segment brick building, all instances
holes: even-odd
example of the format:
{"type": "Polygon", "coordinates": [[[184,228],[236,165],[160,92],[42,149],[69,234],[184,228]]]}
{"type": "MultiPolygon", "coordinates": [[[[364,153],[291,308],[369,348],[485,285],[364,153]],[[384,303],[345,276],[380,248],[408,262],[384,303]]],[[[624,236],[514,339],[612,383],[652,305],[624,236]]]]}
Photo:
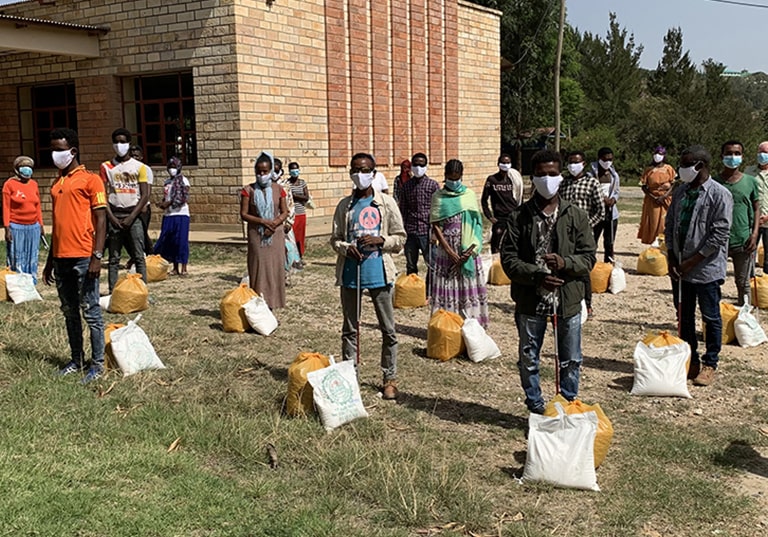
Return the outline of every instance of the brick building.
{"type": "Polygon", "coordinates": [[[8,172],[16,155],[28,154],[38,161],[35,177],[45,191],[55,175],[47,148],[49,131],[56,125],[77,128],[81,141],[81,161],[94,170],[112,155],[110,132],[121,125],[130,128],[158,178],[165,178],[164,165],[170,155],[180,155],[193,186],[191,204],[193,229],[238,224],[237,191],[253,179],[253,161],[261,149],[270,150],[286,163],[299,160],[317,208],[309,213],[309,227],[326,228],[338,199],[351,189],[346,169],[350,156],[357,151],[371,151],[391,185],[401,160],[420,150],[430,155],[432,177],[442,178],[441,164],[452,157],[464,160],[466,181],[478,190],[487,174],[493,171],[499,146],[499,13],[461,0],[199,0],[110,2],[106,0],[32,0],[0,6],[0,161],[8,172]]]}

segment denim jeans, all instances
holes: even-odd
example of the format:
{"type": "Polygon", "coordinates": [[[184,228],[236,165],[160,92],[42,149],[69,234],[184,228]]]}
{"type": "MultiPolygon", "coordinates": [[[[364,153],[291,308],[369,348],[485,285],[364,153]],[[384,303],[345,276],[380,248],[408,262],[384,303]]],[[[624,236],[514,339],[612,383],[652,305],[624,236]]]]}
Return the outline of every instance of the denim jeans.
{"type": "MultiPolygon", "coordinates": [[[[393,295],[393,285],[388,285],[380,288],[368,289],[374,306],[382,336],[381,355],[381,367],[384,380],[395,380],[397,376],[397,351],[398,345],[395,327],[394,310],[392,301],[393,295]]],[[[342,355],[344,360],[354,360],[356,356],[356,349],[359,305],[357,301],[357,290],[353,288],[346,288],[341,286],[341,301],[343,317],[342,336],[342,355]]]]}
{"type": "Polygon", "coordinates": [[[734,277],[738,293],[737,304],[741,307],[744,303],[744,297],[750,295],[750,279],[754,272],[754,261],[752,252],[748,252],[742,247],[730,248],[728,254],[732,259],[734,268],[734,277]]]}
{"type": "MultiPolygon", "coordinates": [[[[545,405],[540,386],[540,353],[547,327],[547,317],[526,315],[515,312],[515,320],[519,335],[519,358],[518,365],[522,386],[526,396],[525,403],[531,412],[542,413],[545,405]]],[[[567,318],[558,318],[557,336],[560,374],[560,392],[569,402],[577,397],[582,359],[581,342],[581,313],[567,318]]]]}
{"type": "Polygon", "coordinates": [[[125,247],[130,258],[135,260],[136,273],[141,274],[145,284],[147,280],[145,256],[144,251],[144,228],[140,218],[136,218],[129,229],[122,229],[114,227],[110,221],[108,224],[108,233],[107,242],[109,249],[109,264],[108,275],[109,291],[111,293],[118,279],[118,274],[122,248],[125,247]]]}
{"type": "Polygon", "coordinates": [[[81,364],[84,362],[83,338],[82,323],[80,313],[81,309],[90,332],[91,356],[91,366],[103,366],[104,358],[104,324],[101,309],[99,305],[99,278],[88,278],[87,273],[91,258],[55,258],[53,264],[56,285],[65,319],[72,360],[81,364]]]}
{"type": "MultiPolygon", "coordinates": [[[[701,284],[682,281],[681,335],[679,336],[691,346],[691,364],[702,363],[717,369],[722,342],[722,320],[720,311],[721,291],[722,280],[701,284]],[[699,304],[705,328],[705,338],[706,352],[700,359],[697,350],[698,346],[695,323],[695,312],[697,298],[699,304]]],[[[676,311],[678,307],[678,282],[672,280],[673,300],[676,311]]]]}

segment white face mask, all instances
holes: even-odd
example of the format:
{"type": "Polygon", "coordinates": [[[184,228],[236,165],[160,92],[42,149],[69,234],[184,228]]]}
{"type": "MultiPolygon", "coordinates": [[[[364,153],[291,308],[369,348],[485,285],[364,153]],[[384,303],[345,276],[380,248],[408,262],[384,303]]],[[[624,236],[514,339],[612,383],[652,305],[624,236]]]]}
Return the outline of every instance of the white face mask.
{"type": "Polygon", "coordinates": [[[610,161],[599,160],[599,164],[603,169],[608,170],[612,165],[612,161],[608,160],[610,161]]]}
{"type": "Polygon", "coordinates": [[[653,160],[655,163],[659,163],[663,161],[664,159],[664,155],[663,155],[656,153],[653,156],[653,160]]]}
{"type": "Polygon", "coordinates": [[[271,172],[264,175],[257,175],[257,182],[261,188],[264,188],[270,184],[272,179],[272,172],[271,172]]]}
{"type": "Polygon", "coordinates": [[[353,173],[350,175],[352,180],[354,184],[357,189],[363,191],[368,189],[371,185],[373,181],[374,175],[373,171],[368,173],[353,173]]]}
{"type": "Polygon", "coordinates": [[[62,170],[68,167],[72,162],[74,158],[74,154],[69,150],[65,150],[63,151],[52,151],[52,157],[54,165],[59,169],[62,170]]]}
{"type": "Polygon", "coordinates": [[[535,176],[532,179],[533,184],[538,194],[548,200],[553,198],[558,193],[559,187],[562,181],[562,175],[558,175],[556,176],[543,176],[539,177],[535,176]]]}
{"type": "Polygon", "coordinates": [[[128,152],[130,148],[130,144],[128,143],[114,143],[113,146],[115,153],[120,157],[124,157],[128,152]]]}
{"type": "Polygon", "coordinates": [[[499,170],[503,172],[508,172],[511,168],[512,167],[511,163],[499,163],[498,166],[499,170]]]}
{"type": "Polygon", "coordinates": [[[678,168],[678,174],[682,182],[686,183],[690,183],[694,181],[698,175],[700,171],[695,168],[696,164],[686,167],[682,167],[678,168]]]}
{"type": "Polygon", "coordinates": [[[178,169],[174,168],[169,168],[168,171],[171,177],[175,177],[177,175],[178,171],[178,169]]]}
{"type": "Polygon", "coordinates": [[[427,168],[427,166],[414,166],[413,165],[412,170],[414,177],[418,178],[422,177],[426,174],[427,168]]]}
{"type": "Polygon", "coordinates": [[[582,172],[584,168],[584,162],[579,162],[577,163],[569,163],[567,168],[571,176],[575,177],[579,176],[582,172]]]}

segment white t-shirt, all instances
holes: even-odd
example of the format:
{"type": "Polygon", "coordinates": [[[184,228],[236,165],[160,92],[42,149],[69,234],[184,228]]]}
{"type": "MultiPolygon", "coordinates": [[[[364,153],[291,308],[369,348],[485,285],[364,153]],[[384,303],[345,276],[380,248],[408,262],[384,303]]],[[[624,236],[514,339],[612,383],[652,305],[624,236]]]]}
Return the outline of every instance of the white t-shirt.
{"type": "MultiPolygon", "coordinates": [[[[165,211],[165,216],[190,216],[189,207],[187,202],[180,207],[174,209],[173,207],[169,206],[165,211]]],[[[170,194],[172,182],[168,182],[168,183],[164,185],[164,201],[170,201],[170,194]]],[[[185,186],[190,187],[190,184],[186,176],[183,176],[183,181],[185,186]]]]}
{"type": "Polygon", "coordinates": [[[387,181],[383,173],[377,171],[374,177],[372,184],[374,190],[380,192],[389,190],[387,181]]]}

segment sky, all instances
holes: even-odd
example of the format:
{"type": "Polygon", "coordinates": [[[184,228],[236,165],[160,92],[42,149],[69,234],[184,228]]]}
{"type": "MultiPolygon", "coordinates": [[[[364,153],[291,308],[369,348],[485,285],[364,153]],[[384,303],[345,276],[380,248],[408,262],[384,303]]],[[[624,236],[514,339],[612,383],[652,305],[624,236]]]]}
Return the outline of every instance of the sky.
{"type": "Polygon", "coordinates": [[[684,50],[689,50],[691,58],[699,67],[704,60],[711,58],[725,65],[728,70],[740,71],[745,69],[751,72],[768,72],[768,54],[764,53],[765,37],[768,32],[768,0],[735,0],[742,3],[762,5],[766,8],[744,6],[706,0],[567,0],[567,19],[570,25],[604,38],[609,28],[609,12],[616,13],[620,27],[626,28],[629,34],[634,34],[635,43],[645,46],[641,58],[641,67],[655,69],[662,55],[664,36],[670,27],[682,28],[684,50]],[[734,31],[726,30],[730,26],[734,31]]]}

